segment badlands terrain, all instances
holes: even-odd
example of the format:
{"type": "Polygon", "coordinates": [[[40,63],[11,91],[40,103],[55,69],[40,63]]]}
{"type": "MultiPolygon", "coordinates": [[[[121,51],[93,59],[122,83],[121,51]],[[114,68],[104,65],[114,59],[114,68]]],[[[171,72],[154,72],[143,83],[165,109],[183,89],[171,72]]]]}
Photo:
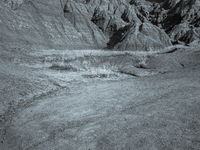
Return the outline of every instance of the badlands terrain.
{"type": "Polygon", "coordinates": [[[194,150],[200,149],[200,40],[200,0],[194,0],[74,0],[0,0],[0,7],[0,106],[0,150],[111,150],[144,149],[161,150],[165,149],[194,150]]]}

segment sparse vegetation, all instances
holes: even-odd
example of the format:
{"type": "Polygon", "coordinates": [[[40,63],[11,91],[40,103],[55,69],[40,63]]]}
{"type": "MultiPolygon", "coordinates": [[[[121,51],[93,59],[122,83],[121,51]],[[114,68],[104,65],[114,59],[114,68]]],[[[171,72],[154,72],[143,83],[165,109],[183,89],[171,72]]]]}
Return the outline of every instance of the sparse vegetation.
{"type": "Polygon", "coordinates": [[[77,67],[76,69],[75,66],[72,65],[74,64],[70,64],[62,62],[60,63],[53,63],[50,67],[50,69],[60,70],[73,71],[78,71],[77,67]]]}
{"type": "MultiPolygon", "coordinates": [[[[146,66],[146,60],[149,56],[154,54],[148,53],[147,52],[146,56],[141,53],[126,52],[122,52],[114,51],[116,52],[100,51],[93,51],[87,50],[89,51],[74,51],[69,54],[64,53],[58,54],[60,53],[54,53],[54,54],[50,56],[45,56],[48,54],[45,54],[44,61],[50,69],[66,71],[73,71],[78,72],[76,71],[82,72],[84,77],[91,78],[106,78],[115,77],[119,76],[120,72],[122,73],[121,68],[128,68],[124,70],[123,71],[123,72],[128,69],[130,71],[131,68],[135,67],[144,69],[146,66]]],[[[137,73],[134,68],[134,71],[137,75],[137,73]]]]}
{"type": "Polygon", "coordinates": [[[88,71],[89,72],[85,74],[82,76],[89,78],[96,78],[94,77],[101,78],[105,78],[114,77],[118,77],[119,75],[120,74],[116,72],[117,70],[117,68],[111,67],[114,69],[108,68],[107,69],[104,65],[102,68],[92,68],[88,71]]]}

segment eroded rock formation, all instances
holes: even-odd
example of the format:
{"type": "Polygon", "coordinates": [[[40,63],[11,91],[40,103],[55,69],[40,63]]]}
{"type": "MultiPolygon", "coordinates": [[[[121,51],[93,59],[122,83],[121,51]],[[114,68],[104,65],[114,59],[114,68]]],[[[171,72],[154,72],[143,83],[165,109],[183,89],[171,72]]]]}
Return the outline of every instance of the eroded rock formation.
{"type": "Polygon", "coordinates": [[[185,45],[198,44],[200,38],[199,34],[200,30],[200,0],[140,0],[142,1],[134,0],[69,0],[51,1],[45,0],[41,1],[37,0],[4,0],[0,2],[0,10],[2,15],[0,17],[1,35],[0,39],[2,44],[10,46],[15,45],[19,47],[30,46],[36,48],[74,49],[101,49],[106,47],[110,49],[121,50],[132,50],[136,51],[140,50],[151,51],[159,51],[173,44],[183,44],[185,45]]]}
{"type": "Polygon", "coordinates": [[[150,12],[151,16],[149,18],[150,21],[155,24],[158,25],[166,31],[166,32],[170,37],[174,43],[178,43],[182,42],[186,44],[188,44],[196,40],[199,40],[199,35],[195,32],[200,29],[199,28],[200,16],[200,1],[198,0],[190,0],[192,1],[184,0],[165,0],[164,2],[159,5],[158,5],[150,12]]]}

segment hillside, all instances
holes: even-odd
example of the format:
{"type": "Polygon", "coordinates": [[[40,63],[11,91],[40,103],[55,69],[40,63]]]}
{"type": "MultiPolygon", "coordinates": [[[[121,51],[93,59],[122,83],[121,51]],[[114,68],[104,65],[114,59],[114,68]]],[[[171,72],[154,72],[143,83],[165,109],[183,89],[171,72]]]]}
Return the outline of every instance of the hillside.
{"type": "Polygon", "coordinates": [[[188,45],[192,43],[198,45],[200,28],[199,26],[200,17],[199,12],[200,8],[200,4],[198,0],[188,2],[183,0],[179,2],[175,0],[167,1],[158,1],[153,3],[152,1],[122,0],[121,1],[115,0],[109,1],[103,0],[99,1],[95,0],[91,0],[87,1],[83,0],[51,1],[27,0],[29,1],[17,0],[5,0],[0,2],[1,12],[1,40],[4,45],[20,47],[28,46],[38,48],[71,49],[100,49],[105,48],[119,50],[144,51],[161,51],[165,48],[174,44],[179,44],[188,45]]]}

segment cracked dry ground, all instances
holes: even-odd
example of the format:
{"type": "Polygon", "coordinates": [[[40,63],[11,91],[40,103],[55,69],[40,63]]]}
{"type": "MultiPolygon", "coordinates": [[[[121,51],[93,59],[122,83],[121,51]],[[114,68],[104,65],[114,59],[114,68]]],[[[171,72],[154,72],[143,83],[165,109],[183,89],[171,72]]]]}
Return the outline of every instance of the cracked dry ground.
{"type": "MultiPolygon", "coordinates": [[[[42,93],[33,90],[27,91],[36,93],[26,99],[22,99],[16,104],[10,105],[1,118],[1,138],[0,149],[5,150],[48,150],[52,149],[75,150],[89,150],[136,149],[199,149],[200,147],[200,89],[200,67],[194,67],[158,75],[142,77],[129,77],[121,79],[110,80],[98,79],[90,79],[85,82],[74,81],[61,86],[59,83],[54,82],[45,76],[42,76],[40,71],[34,70],[30,75],[29,83],[33,85],[37,85],[36,90],[40,87],[47,90],[42,93]],[[41,84],[49,84],[44,86],[41,84]]],[[[19,74],[22,73],[19,68],[15,68],[19,74]]],[[[7,75],[5,79],[14,78],[7,75]]],[[[30,89],[31,85],[22,88],[30,89]]],[[[3,97],[9,99],[9,95],[3,97]]],[[[20,74],[19,77],[24,77],[20,74]]],[[[10,99],[15,99],[15,96],[10,99]]],[[[18,79],[17,81],[23,82],[18,79]]]]}

